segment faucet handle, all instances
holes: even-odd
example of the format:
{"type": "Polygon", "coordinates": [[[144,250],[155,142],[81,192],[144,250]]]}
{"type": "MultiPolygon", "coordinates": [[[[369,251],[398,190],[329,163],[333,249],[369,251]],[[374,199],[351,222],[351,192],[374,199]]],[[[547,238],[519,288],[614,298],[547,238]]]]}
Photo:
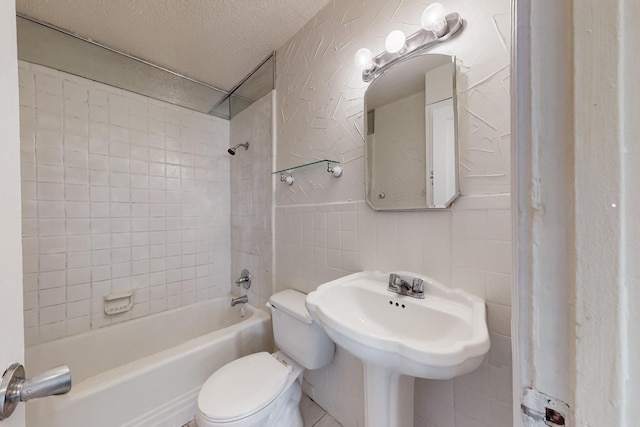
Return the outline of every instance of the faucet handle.
{"type": "Polygon", "coordinates": [[[389,288],[396,289],[397,287],[397,283],[399,279],[399,278],[398,274],[391,273],[389,276],[389,278],[388,282],[389,288]]]}
{"type": "Polygon", "coordinates": [[[414,278],[412,282],[412,291],[416,294],[423,294],[424,292],[424,284],[423,279],[418,278],[414,278]]]}
{"type": "Polygon", "coordinates": [[[249,289],[251,285],[252,278],[250,273],[247,269],[243,269],[241,275],[239,279],[235,281],[236,286],[238,286],[238,287],[242,285],[244,289],[249,289]]]}

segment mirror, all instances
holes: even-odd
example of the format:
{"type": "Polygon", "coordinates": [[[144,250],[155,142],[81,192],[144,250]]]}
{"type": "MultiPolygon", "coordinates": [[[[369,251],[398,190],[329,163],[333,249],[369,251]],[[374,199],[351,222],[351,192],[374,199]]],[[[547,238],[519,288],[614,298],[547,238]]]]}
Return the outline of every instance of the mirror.
{"type": "Polygon", "coordinates": [[[365,143],[366,197],[368,203],[374,210],[415,210],[447,208],[459,194],[458,183],[456,78],[456,57],[439,54],[424,54],[412,57],[396,65],[378,77],[369,85],[364,98],[366,139],[365,143]]]}

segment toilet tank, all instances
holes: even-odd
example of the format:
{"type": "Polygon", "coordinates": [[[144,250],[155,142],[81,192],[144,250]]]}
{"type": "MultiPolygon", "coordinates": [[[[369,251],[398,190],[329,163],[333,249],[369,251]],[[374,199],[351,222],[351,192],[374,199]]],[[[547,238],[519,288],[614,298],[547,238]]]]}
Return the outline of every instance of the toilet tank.
{"type": "Polygon", "coordinates": [[[335,345],[320,326],[313,321],[306,308],[305,303],[306,294],[290,289],[273,294],[268,302],[272,312],[273,330],[276,344],[282,351],[298,363],[307,369],[317,369],[323,367],[332,360],[335,349],[335,345]]]}

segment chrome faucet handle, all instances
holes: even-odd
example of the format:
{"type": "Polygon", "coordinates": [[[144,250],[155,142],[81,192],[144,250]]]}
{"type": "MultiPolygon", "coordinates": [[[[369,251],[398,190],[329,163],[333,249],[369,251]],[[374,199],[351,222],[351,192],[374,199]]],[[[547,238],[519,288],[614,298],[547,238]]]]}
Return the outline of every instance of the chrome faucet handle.
{"type": "Polygon", "coordinates": [[[389,276],[389,282],[388,280],[389,289],[396,289],[398,288],[398,284],[399,278],[398,274],[391,273],[389,276]]]}
{"type": "Polygon", "coordinates": [[[249,289],[251,285],[251,282],[252,278],[250,273],[247,269],[243,269],[241,273],[241,277],[237,280],[235,282],[236,286],[238,286],[242,285],[244,289],[249,289]]]}
{"type": "Polygon", "coordinates": [[[388,286],[387,290],[401,295],[420,299],[424,298],[424,283],[423,279],[417,278],[412,279],[412,283],[411,285],[397,274],[395,273],[389,274],[388,286]]]}
{"type": "Polygon", "coordinates": [[[397,274],[393,273],[392,272],[389,276],[389,286],[397,286],[397,284],[399,277],[397,274]]]}
{"type": "Polygon", "coordinates": [[[412,291],[416,294],[423,294],[424,292],[424,283],[423,279],[418,278],[414,278],[412,282],[412,291]]]}

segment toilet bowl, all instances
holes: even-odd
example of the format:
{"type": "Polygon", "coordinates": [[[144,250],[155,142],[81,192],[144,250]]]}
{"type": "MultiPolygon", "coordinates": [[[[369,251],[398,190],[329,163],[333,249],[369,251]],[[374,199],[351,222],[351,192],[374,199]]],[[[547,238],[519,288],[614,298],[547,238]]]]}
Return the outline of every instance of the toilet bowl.
{"type": "Polygon", "coordinates": [[[328,364],[333,357],[335,346],[321,328],[313,322],[305,307],[305,295],[292,289],[273,294],[268,305],[271,309],[275,342],[281,350],[273,354],[265,352],[255,353],[235,360],[225,365],[212,374],[205,382],[198,396],[196,419],[197,427],[303,427],[302,418],[298,407],[301,397],[301,382],[304,369],[318,369],[328,364]]]}
{"type": "Polygon", "coordinates": [[[287,427],[302,427],[302,419],[297,409],[301,396],[300,380],[304,369],[279,352],[272,354],[262,352],[246,356],[229,363],[218,370],[205,382],[198,397],[196,421],[199,427],[248,427],[269,425],[287,427]]]}

